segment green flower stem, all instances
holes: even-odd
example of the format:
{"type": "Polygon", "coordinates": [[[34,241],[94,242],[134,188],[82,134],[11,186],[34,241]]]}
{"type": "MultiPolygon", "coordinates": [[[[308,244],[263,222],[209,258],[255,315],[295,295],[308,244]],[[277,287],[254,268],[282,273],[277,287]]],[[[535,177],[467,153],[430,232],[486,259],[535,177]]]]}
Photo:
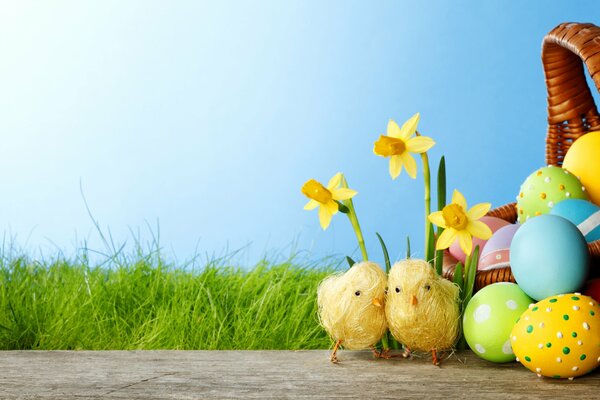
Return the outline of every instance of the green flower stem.
{"type": "MultiPolygon", "coordinates": [[[[433,235],[433,228],[432,224],[427,217],[431,214],[431,183],[429,163],[427,152],[421,154],[423,166],[424,186],[425,217],[425,253],[427,262],[434,260],[434,250],[431,238],[433,235]]],[[[415,135],[420,136],[418,130],[415,135]]]]}
{"type": "MultiPolygon", "coordinates": [[[[364,240],[363,236],[353,203],[352,198],[347,200],[343,200],[344,205],[348,208],[349,212],[346,214],[350,221],[354,231],[357,238],[358,243],[362,253],[363,261],[367,261],[368,257],[364,240]]],[[[348,184],[344,175],[342,175],[342,185],[344,188],[348,188],[348,184]]]]}

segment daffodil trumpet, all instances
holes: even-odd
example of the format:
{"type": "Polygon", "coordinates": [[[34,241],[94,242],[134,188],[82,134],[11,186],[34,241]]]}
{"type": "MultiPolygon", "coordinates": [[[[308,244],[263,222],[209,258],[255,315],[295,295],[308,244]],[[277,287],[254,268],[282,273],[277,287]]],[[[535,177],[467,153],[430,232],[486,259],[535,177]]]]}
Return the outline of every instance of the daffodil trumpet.
{"type": "Polygon", "coordinates": [[[365,243],[352,200],[352,199],[358,192],[349,188],[346,179],[342,173],[338,173],[331,178],[326,186],[313,179],[308,180],[301,188],[301,192],[311,200],[304,206],[304,210],[311,210],[319,207],[319,219],[322,229],[326,230],[330,223],[332,218],[338,211],[347,215],[355,232],[364,262],[368,260],[365,243]]]}

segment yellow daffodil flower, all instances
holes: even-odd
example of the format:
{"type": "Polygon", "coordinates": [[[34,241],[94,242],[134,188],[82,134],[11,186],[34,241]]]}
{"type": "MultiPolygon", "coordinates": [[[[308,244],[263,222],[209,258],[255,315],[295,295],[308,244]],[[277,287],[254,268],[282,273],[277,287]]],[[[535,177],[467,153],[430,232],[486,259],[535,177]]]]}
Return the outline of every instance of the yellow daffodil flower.
{"type": "Polygon", "coordinates": [[[374,154],[384,157],[390,157],[389,170],[392,179],[396,179],[400,175],[403,166],[411,178],[415,179],[417,174],[417,165],[410,153],[420,154],[425,152],[435,145],[435,141],[429,137],[423,136],[410,137],[415,134],[420,117],[418,112],[407,121],[400,128],[396,122],[392,120],[389,121],[387,129],[387,136],[381,135],[378,140],[374,143],[374,154]]]}
{"type": "Polygon", "coordinates": [[[314,179],[310,179],[303,185],[301,190],[303,194],[307,196],[310,200],[304,207],[305,210],[311,210],[319,207],[319,218],[321,227],[325,230],[330,224],[332,216],[336,214],[339,210],[339,206],[337,201],[350,199],[358,193],[352,189],[340,187],[342,180],[342,173],[338,173],[329,181],[327,188],[314,179]]]}
{"type": "Polygon", "coordinates": [[[431,213],[428,218],[434,224],[445,229],[437,240],[436,250],[441,250],[450,247],[454,241],[458,238],[460,247],[466,255],[470,255],[472,250],[472,237],[474,236],[484,240],[488,239],[492,236],[492,232],[488,226],[479,220],[482,217],[490,210],[491,203],[479,203],[468,210],[467,203],[463,195],[457,190],[453,191],[452,203],[447,205],[440,211],[431,213]]]}

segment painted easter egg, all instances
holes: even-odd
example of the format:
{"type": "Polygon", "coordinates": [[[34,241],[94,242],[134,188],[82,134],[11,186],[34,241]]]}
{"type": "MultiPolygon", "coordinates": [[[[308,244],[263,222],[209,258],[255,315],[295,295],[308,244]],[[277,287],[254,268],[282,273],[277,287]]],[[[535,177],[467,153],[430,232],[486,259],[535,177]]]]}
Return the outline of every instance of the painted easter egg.
{"type": "Polygon", "coordinates": [[[597,173],[600,171],[600,132],[590,132],[582,136],[573,143],[565,155],[563,162],[563,168],[564,168],[580,178],[581,183],[585,186],[593,203],[600,205],[600,174],[597,173]]]}
{"type": "Polygon", "coordinates": [[[526,294],[534,299],[540,300],[552,295],[580,290],[584,284],[588,272],[589,256],[586,240],[576,226],[566,219],[558,216],[547,214],[532,219],[521,226],[515,234],[510,246],[511,268],[516,281],[526,294]]]}
{"type": "Polygon", "coordinates": [[[525,367],[541,376],[557,378],[573,378],[590,372],[600,364],[600,308],[597,302],[590,297],[576,293],[548,297],[533,305],[521,315],[519,320],[512,329],[511,338],[512,348],[518,359],[525,367]]]}
{"type": "Polygon", "coordinates": [[[600,278],[596,279],[593,279],[588,281],[583,291],[584,294],[591,297],[596,301],[600,301],[600,278]]]}
{"type": "Polygon", "coordinates": [[[586,241],[591,242],[596,240],[600,240],[600,207],[588,201],[577,199],[568,199],[560,202],[555,205],[550,212],[550,214],[562,216],[576,225],[585,237],[586,241]]]}
{"type": "Polygon", "coordinates": [[[539,169],[530,175],[521,186],[520,191],[517,197],[517,203],[518,221],[523,224],[531,218],[547,213],[559,202],[566,199],[572,198],[588,200],[588,194],[577,177],[573,174],[559,167],[552,166],[548,166],[539,169]]]}
{"type": "Polygon", "coordinates": [[[486,360],[499,363],[513,361],[515,357],[511,346],[510,333],[519,317],[534,301],[521,290],[518,285],[511,283],[496,283],[487,286],[477,292],[467,305],[463,318],[463,329],[466,341],[475,354],[486,360]]]}
{"type": "Polygon", "coordinates": [[[478,266],[478,270],[487,270],[508,267],[510,264],[510,245],[514,236],[520,225],[518,224],[511,224],[498,229],[488,241],[487,241],[482,250],[478,266]]]}
{"type": "MultiPolygon", "coordinates": [[[[484,216],[479,220],[484,223],[494,232],[505,226],[510,225],[510,223],[502,219],[488,216],[484,216]]],[[[449,250],[450,254],[458,260],[464,263],[466,258],[466,254],[464,253],[460,247],[458,240],[457,240],[450,246],[449,250]]],[[[480,253],[487,241],[479,238],[473,237],[473,249],[479,244],[480,253]]]]}

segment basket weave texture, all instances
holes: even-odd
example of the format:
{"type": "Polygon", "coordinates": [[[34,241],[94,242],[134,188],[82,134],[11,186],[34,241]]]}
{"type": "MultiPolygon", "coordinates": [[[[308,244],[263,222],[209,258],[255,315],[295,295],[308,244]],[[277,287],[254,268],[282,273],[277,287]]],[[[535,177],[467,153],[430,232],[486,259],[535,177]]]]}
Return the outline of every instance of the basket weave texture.
{"type": "MultiPolygon", "coordinates": [[[[566,153],[574,141],[591,131],[600,130],[600,116],[587,83],[583,66],[585,65],[598,91],[600,91],[600,27],[587,23],[562,23],[547,34],[542,43],[542,61],[548,94],[548,129],[546,139],[546,165],[561,166],[566,153]]],[[[509,267],[486,271],[478,271],[475,284],[477,290],[487,285],[497,282],[516,282],[509,267]]],[[[517,211],[515,202],[490,211],[488,215],[500,218],[512,223],[517,222],[517,211]]],[[[456,261],[450,254],[444,254],[444,276],[452,280],[456,261]]],[[[588,244],[594,267],[600,265],[600,240],[588,244]]]]}

